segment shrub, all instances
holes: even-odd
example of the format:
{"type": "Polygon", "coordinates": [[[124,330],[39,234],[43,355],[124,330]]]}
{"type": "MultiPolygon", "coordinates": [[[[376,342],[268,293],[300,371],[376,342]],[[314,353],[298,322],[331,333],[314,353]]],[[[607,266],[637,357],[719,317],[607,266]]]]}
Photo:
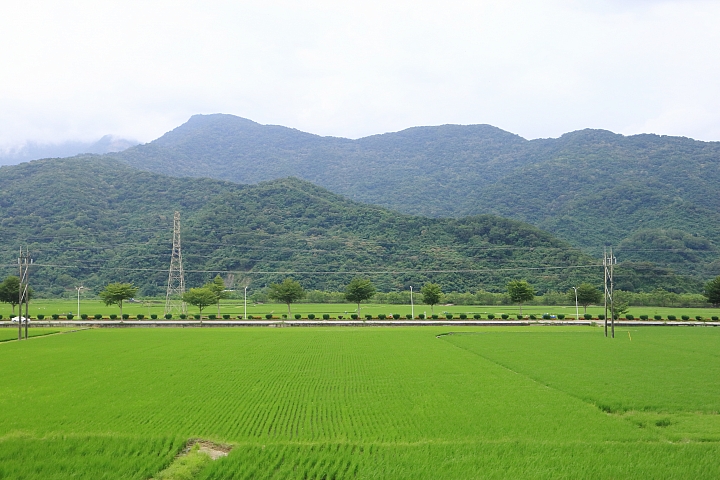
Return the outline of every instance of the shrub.
{"type": "Polygon", "coordinates": [[[566,314],[558,314],[557,317],[559,320],[564,320],[566,316],[564,315],[566,314]]]}
{"type": "Polygon", "coordinates": [[[702,321],[705,319],[701,316],[697,316],[694,318],[698,321],[702,321]]]}
{"type": "Polygon", "coordinates": [[[516,318],[519,320],[522,320],[523,319],[523,315],[519,314],[516,314],[516,318]]]}
{"type": "Polygon", "coordinates": [[[397,319],[396,320],[401,318],[401,315],[396,313],[392,314],[393,319],[397,319]]]}
{"type": "MultiPolygon", "coordinates": [[[[43,320],[45,316],[42,314],[38,314],[37,317],[38,320],[43,320]]],[[[2,315],[0,315],[0,319],[2,319],[2,315]]]]}
{"type": "Polygon", "coordinates": [[[103,318],[102,314],[95,314],[94,317],[97,320],[101,320],[103,318]]]}
{"type": "Polygon", "coordinates": [[[218,317],[214,314],[210,314],[209,316],[208,314],[208,319],[211,320],[216,320],[217,318],[218,317]]]}
{"type": "MultiPolygon", "coordinates": [[[[718,321],[719,317],[718,319],[718,316],[713,316],[711,317],[712,321],[718,321]]],[[[38,317],[39,319],[39,316],[38,317]]]]}
{"type": "Polygon", "coordinates": [[[674,321],[678,318],[674,315],[669,315],[668,314],[667,319],[671,321],[674,321]]]}
{"type": "Polygon", "coordinates": [[[551,318],[552,317],[548,314],[543,314],[542,317],[542,319],[546,320],[550,320],[551,318]]]}
{"type": "Polygon", "coordinates": [[[328,320],[330,319],[330,315],[328,314],[324,314],[322,315],[323,319],[324,320],[328,320]]]}
{"type": "Polygon", "coordinates": [[[583,315],[584,319],[589,320],[593,319],[592,318],[592,315],[587,313],[583,315]]]}
{"type": "Polygon", "coordinates": [[[377,319],[384,320],[386,319],[386,315],[384,314],[379,314],[377,319]]]}
{"type": "Polygon", "coordinates": [[[0,320],[2,320],[3,316],[1,314],[0,316],[0,320]]]}
{"type": "Polygon", "coordinates": [[[446,319],[450,320],[453,319],[453,314],[449,313],[447,314],[446,315],[446,319]]]}
{"type": "Polygon", "coordinates": [[[287,314],[283,314],[281,315],[282,319],[286,319],[288,318],[287,314]]]}
{"type": "Polygon", "coordinates": [[[626,314],[625,318],[628,320],[634,320],[634,316],[631,314],[626,314]]]}
{"type": "Polygon", "coordinates": [[[437,320],[439,318],[438,314],[433,314],[431,315],[432,319],[437,320]]]}
{"type": "Polygon", "coordinates": [[[74,317],[74,315],[72,314],[67,314],[66,316],[67,320],[72,320],[74,317]]]}
{"type": "Polygon", "coordinates": [[[231,316],[228,314],[223,314],[222,317],[225,320],[229,320],[231,316]]]}
{"type": "Polygon", "coordinates": [[[495,317],[495,315],[493,314],[488,314],[487,316],[489,320],[493,320],[495,317]]]}
{"type": "Polygon", "coordinates": [[[640,317],[639,318],[644,321],[647,321],[649,319],[648,315],[640,315],[640,317]]]}
{"type": "Polygon", "coordinates": [[[425,319],[425,314],[420,314],[419,313],[418,318],[422,320],[423,319],[425,319]]]}
{"type": "Polygon", "coordinates": [[[80,317],[82,320],[86,320],[88,317],[88,315],[86,314],[81,314],[80,317]]]}
{"type": "Polygon", "coordinates": [[[372,320],[372,318],[373,318],[371,314],[366,314],[365,317],[366,320],[372,320]]]}
{"type": "Polygon", "coordinates": [[[201,319],[201,315],[199,314],[194,314],[194,318],[197,320],[200,320],[201,319]]]}
{"type": "Polygon", "coordinates": [[[509,314],[501,314],[501,318],[505,320],[509,319],[509,314]]]}
{"type": "Polygon", "coordinates": [[[478,320],[482,318],[480,314],[474,314],[473,317],[474,319],[478,320]]]}
{"type": "Polygon", "coordinates": [[[251,315],[248,315],[247,318],[248,320],[252,320],[255,318],[251,315]]]}
{"type": "Polygon", "coordinates": [[[682,315],[681,317],[683,321],[687,321],[691,318],[687,315],[682,315]]]}
{"type": "Polygon", "coordinates": [[[124,320],[125,320],[129,319],[130,315],[128,314],[122,314],[123,321],[124,320]]]}
{"type": "Polygon", "coordinates": [[[413,318],[412,314],[406,314],[406,319],[410,320],[414,319],[413,318]]]}
{"type": "Polygon", "coordinates": [[[352,314],[350,315],[351,319],[356,320],[359,318],[358,314],[352,314]]]}
{"type": "Polygon", "coordinates": [[[237,318],[239,320],[243,320],[243,316],[242,315],[238,315],[237,318]]]}
{"type": "Polygon", "coordinates": [[[115,314],[110,314],[109,317],[111,320],[115,320],[117,319],[117,315],[115,314]]]}
{"type": "Polygon", "coordinates": [[[459,315],[460,319],[464,320],[467,319],[467,314],[465,314],[463,313],[459,315]]]}
{"type": "Polygon", "coordinates": [[[312,314],[308,314],[308,319],[312,320],[315,319],[315,315],[311,313],[312,314]]]}
{"type": "Polygon", "coordinates": [[[267,320],[271,320],[273,317],[273,315],[271,314],[266,314],[265,317],[267,320]]]}
{"type": "Polygon", "coordinates": [[[342,320],[344,318],[343,315],[339,315],[336,317],[340,320],[342,320]]]}
{"type": "Polygon", "coordinates": [[[298,313],[297,313],[293,315],[296,320],[300,320],[302,317],[302,315],[298,313]]]}
{"type": "Polygon", "coordinates": [[[153,320],[157,320],[158,316],[157,314],[151,314],[150,317],[153,320]]]}
{"type": "Polygon", "coordinates": [[[139,314],[135,317],[139,320],[143,320],[144,319],[144,315],[143,314],[139,314]]]}
{"type": "Polygon", "coordinates": [[[182,321],[183,320],[187,319],[187,314],[180,314],[179,317],[182,321]]]}
{"type": "Polygon", "coordinates": [[[51,316],[53,320],[58,320],[59,318],[59,314],[52,314],[51,316]]]}
{"type": "Polygon", "coordinates": [[[656,321],[662,320],[662,316],[660,315],[655,315],[654,318],[654,320],[658,320],[656,321]]]}
{"type": "Polygon", "coordinates": [[[605,315],[603,314],[599,314],[598,317],[599,320],[605,320],[605,315]]]}
{"type": "Polygon", "coordinates": [[[529,317],[530,320],[536,320],[536,315],[532,314],[530,314],[529,317]]]}
{"type": "Polygon", "coordinates": [[[171,320],[173,317],[174,316],[170,313],[168,313],[164,315],[164,318],[168,320],[171,320]]]}

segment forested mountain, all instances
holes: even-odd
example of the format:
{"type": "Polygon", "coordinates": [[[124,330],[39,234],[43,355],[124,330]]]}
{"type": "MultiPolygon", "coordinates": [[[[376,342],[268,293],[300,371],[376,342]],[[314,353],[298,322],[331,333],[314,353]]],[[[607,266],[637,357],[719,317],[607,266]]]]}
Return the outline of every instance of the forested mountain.
{"type": "Polygon", "coordinates": [[[384,206],[404,213],[456,217],[489,213],[525,221],[551,232],[598,257],[605,245],[614,245],[621,261],[653,262],[700,279],[719,274],[720,221],[718,187],[720,183],[720,143],[653,135],[624,136],[601,130],[582,130],[554,139],[528,140],[488,125],[420,127],[353,140],[318,136],[279,126],[262,125],[231,115],[197,115],[181,126],[149,144],[134,147],[112,157],[139,168],[175,176],[213,177],[247,184],[289,176],[305,179],[358,201],[384,206]]]}
{"type": "Polygon", "coordinates": [[[292,275],[308,288],[339,289],[360,272],[372,278],[381,290],[403,289],[429,281],[440,282],[445,290],[502,290],[510,278],[528,278],[540,291],[565,289],[584,279],[600,280],[600,267],[576,268],[594,264],[598,261],[531,225],[487,215],[456,219],[412,216],[351,201],[308,182],[289,178],[249,186],[215,180],[169,177],[139,170],[95,155],[68,159],[47,159],[0,169],[0,240],[4,248],[0,252],[1,276],[16,272],[18,247],[28,245],[33,259],[32,284],[41,295],[62,295],[81,283],[96,290],[110,281],[131,281],[142,287],[142,295],[164,294],[170,257],[173,211],[181,210],[184,264],[190,286],[200,285],[219,272],[236,287],[250,282],[251,290],[292,275]]]}

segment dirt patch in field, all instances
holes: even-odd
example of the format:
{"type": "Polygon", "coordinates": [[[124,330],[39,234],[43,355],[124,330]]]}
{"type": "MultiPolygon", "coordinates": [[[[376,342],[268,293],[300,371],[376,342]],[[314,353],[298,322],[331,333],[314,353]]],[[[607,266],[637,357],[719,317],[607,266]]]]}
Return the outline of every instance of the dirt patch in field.
{"type": "Polygon", "coordinates": [[[187,453],[196,445],[198,445],[198,451],[207,454],[213,460],[227,456],[231,450],[233,446],[222,444],[218,444],[204,440],[199,439],[195,439],[188,442],[188,444],[182,453],[187,453]]]}

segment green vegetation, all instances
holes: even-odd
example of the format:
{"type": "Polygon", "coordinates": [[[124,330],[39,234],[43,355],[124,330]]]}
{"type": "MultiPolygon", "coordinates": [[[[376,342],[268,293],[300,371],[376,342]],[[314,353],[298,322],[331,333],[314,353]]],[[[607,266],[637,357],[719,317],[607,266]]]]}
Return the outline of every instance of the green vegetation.
{"type": "Polygon", "coordinates": [[[345,292],[345,299],[350,302],[357,303],[357,308],[356,313],[360,315],[360,303],[370,299],[376,294],[376,289],[371,280],[366,278],[356,277],[347,285],[345,292]]]}
{"type": "Polygon", "coordinates": [[[121,318],[123,315],[123,301],[133,298],[138,293],[138,288],[128,283],[119,283],[115,282],[107,285],[97,296],[107,305],[118,305],[119,307],[121,318]]]}
{"type": "Polygon", "coordinates": [[[160,478],[189,439],[198,438],[234,446],[229,455],[201,466],[194,479],[333,478],[575,478],[718,478],[720,474],[719,367],[720,328],[646,328],[630,331],[618,329],[616,340],[606,339],[599,328],[468,328],[448,336],[443,328],[183,329],[98,329],[0,345],[0,363],[24,365],[22,369],[5,369],[0,398],[13,398],[0,409],[0,477],[33,479],[160,478]]]}
{"type": "Polygon", "coordinates": [[[708,302],[716,306],[720,305],[720,275],[714,279],[708,282],[705,286],[704,292],[704,296],[707,298],[708,302]]]}
{"type": "Polygon", "coordinates": [[[527,222],[551,232],[600,258],[603,245],[617,245],[616,254],[629,276],[617,284],[623,290],[651,290],[659,287],[678,292],[700,291],[705,280],[720,273],[720,200],[716,193],[720,180],[720,142],[702,142],[686,138],[651,135],[623,136],[606,131],[590,129],[568,133],[557,139],[528,140],[488,125],[419,127],[355,140],[316,136],[283,127],[262,125],[230,115],[193,116],[190,121],[153,142],[110,155],[139,168],[170,175],[209,176],[248,184],[290,176],[301,178],[358,201],[377,204],[410,214],[459,217],[489,212],[527,222]],[[692,276],[688,278],[641,274],[650,267],[692,276]]]}
{"type": "Polygon", "coordinates": [[[522,304],[531,300],[535,297],[535,290],[526,280],[515,280],[508,283],[507,288],[511,301],[519,305],[520,313],[522,315],[522,304]]]}
{"type": "Polygon", "coordinates": [[[433,283],[426,283],[421,289],[422,298],[422,302],[426,304],[431,306],[431,313],[434,313],[434,306],[439,303],[442,297],[443,293],[441,289],[440,285],[433,283]]]}
{"type": "MultiPolygon", "coordinates": [[[[19,301],[20,285],[20,280],[18,276],[7,276],[0,285],[0,302],[9,303],[12,307],[13,313],[14,315],[14,310],[19,301]]],[[[34,292],[32,288],[28,288],[28,298],[32,299],[34,292]]]]}
{"type": "Polygon", "coordinates": [[[274,283],[270,285],[268,295],[270,299],[282,302],[287,305],[288,315],[289,317],[291,314],[291,304],[300,300],[305,297],[305,291],[299,282],[290,278],[286,278],[282,283],[274,283]]]}
{"type": "Polygon", "coordinates": [[[584,283],[575,288],[568,291],[568,298],[571,304],[575,301],[584,308],[584,313],[587,313],[587,307],[592,304],[598,305],[604,302],[604,297],[603,293],[590,283],[584,283]]]}
{"type": "Polygon", "coordinates": [[[27,245],[35,260],[31,280],[38,296],[72,295],[81,283],[97,294],[109,283],[133,283],[142,297],[164,295],[172,243],[172,212],[182,211],[182,244],[187,287],[198,287],[212,281],[220,271],[228,290],[241,290],[246,284],[254,291],[292,275],[305,289],[342,291],[355,276],[370,278],[379,291],[408,290],[410,285],[439,284],[447,291],[502,290],[507,281],[540,266],[567,267],[540,270],[532,281],[539,291],[564,290],[583,281],[599,282],[600,268],[582,269],[577,265],[593,265],[598,262],[552,236],[529,225],[488,215],[461,219],[436,219],[399,214],[380,208],[356,203],[306,182],[291,178],[247,187],[208,179],[179,179],[138,171],[99,157],[43,160],[0,169],[0,241],[6,248],[0,251],[0,275],[13,274],[19,245],[27,245]],[[79,210],[76,198],[84,199],[79,210]]]}
{"type": "Polygon", "coordinates": [[[199,309],[199,313],[202,314],[202,310],[206,307],[214,304],[219,301],[215,292],[215,291],[207,287],[201,287],[199,288],[192,288],[183,294],[182,299],[185,302],[191,305],[197,306],[199,309]]]}

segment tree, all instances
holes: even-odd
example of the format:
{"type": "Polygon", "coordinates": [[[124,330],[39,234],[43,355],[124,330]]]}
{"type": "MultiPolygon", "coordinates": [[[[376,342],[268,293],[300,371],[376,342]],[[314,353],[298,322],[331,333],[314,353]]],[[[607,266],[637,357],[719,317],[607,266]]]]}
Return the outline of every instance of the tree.
{"type": "Polygon", "coordinates": [[[183,294],[182,299],[185,302],[198,307],[201,315],[204,308],[219,301],[214,290],[206,286],[198,288],[192,288],[183,294]]]}
{"type": "Polygon", "coordinates": [[[714,279],[710,281],[705,285],[703,294],[708,300],[708,302],[716,306],[720,305],[720,275],[714,279]]]}
{"type": "MultiPolygon", "coordinates": [[[[0,302],[6,303],[10,303],[12,307],[12,313],[14,317],[14,308],[19,302],[19,297],[20,281],[18,276],[8,276],[0,285],[0,302]]],[[[32,299],[33,293],[32,288],[28,288],[28,299],[32,299]]]]}
{"type": "Polygon", "coordinates": [[[520,308],[520,315],[522,315],[522,304],[533,299],[535,295],[534,289],[526,280],[513,280],[507,284],[507,289],[512,302],[514,303],[518,303],[520,308]]]}
{"type": "Polygon", "coordinates": [[[421,289],[422,299],[423,303],[431,305],[431,312],[434,313],[434,305],[439,303],[442,297],[443,293],[441,289],[440,285],[433,283],[426,283],[421,289]]]}
{"type": "Polygon", "coordinates": [[[220,275],[216,275],[212,282],[209,282],[202,287],[204,288],[208,288],[213,291],[217,299],[217,314],[220,318],[220,300],[228,297],[229,292],[226,291],[226,287],[224,281],[220,275]]]}
{"type": "Polygon", "coordinates": [[[106,286],[105,289],[98,294],[101,300],[107,305],[115,304],[119,305],[120,313],[122,319],[122,309],[123,301],[134,297],[138,291],[138,287],[136,287],[130,283],[111,283],[106,286]]]}
{"type": "Polygon", "coordinates": [[[305,292],[301,284],[291,278],[287,278],[281,283],[274,283],[269,286],[268,297],[273,300],[279,301],[287,304],[288,308],[288,316],[292,315],[291,314],[290,304],[295,302],[305,297],[305,292]]]}
{"type": "MultiPolygon", "coordinates": [[[[601,303],[604,299],[602,292],[590,283],[582,283],[577,288],[577,303],[584,307],[584,313],[587,313],[587,306],[594,304],[596,305],[601,303]]],[[[573,304],[576,299],[575,289],[570,289],[568,292],[568,296],[573,304]]]]}
{"type": "Polygon", "coordinates": [[[357,313],[360,314],[360,303],[371,298],[376,293],[376,289],[373,283],[368,278],[355,277],[347,286],[345,292],[345,298],[346,300],[357,304],[357,313]]]}

